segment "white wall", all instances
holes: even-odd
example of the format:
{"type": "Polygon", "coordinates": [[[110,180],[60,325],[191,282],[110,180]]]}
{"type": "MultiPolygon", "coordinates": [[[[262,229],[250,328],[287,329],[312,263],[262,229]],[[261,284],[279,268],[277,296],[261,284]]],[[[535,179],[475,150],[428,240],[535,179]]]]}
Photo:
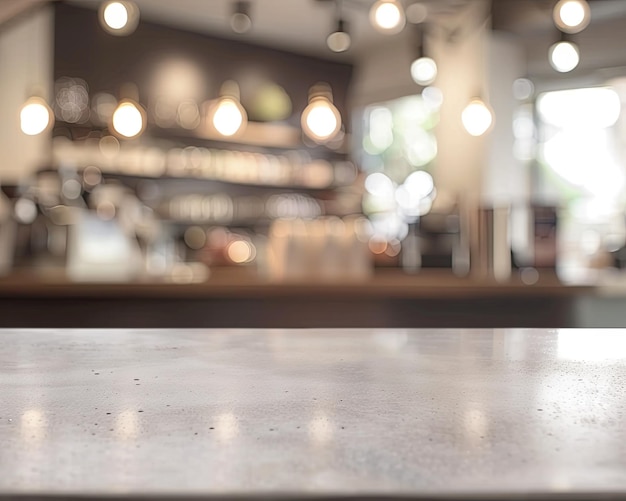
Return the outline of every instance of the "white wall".
{"type": "Polygon", "coordinates": [[[442,90],[444,99],[440,114],[440,122],[436,130],[438,145],[438,154],[435,173],[435,182],[440,192],[473,200],[479,198],[482,190],[483,170],[487,156],[488,138],[470,136],[463,127],[461,120],[462,112],[472,98],[482,93],[486,87],[486,72],[487,62],[484,51],[486,47],[489,30],[484,18],[486,8],[484,0],[469,3],[468,9],[464,11],[464,24],[466,28],[455,41],[450,41],[444,38],[434,47],[434,54],[439,70],[435,85],[442,90]]]}
{"type": "Polygon", "coordinates": [[[51,136],[50,132],[37,136],[27,136],[21,132],[19,120],[20,108],[33,91],[38,91],[49,101],[52,88],[53,60],[53,11],[51,7],[41,7],[23,14],[0,27],[0,184],[14,184],[26,178],[40,167],[45,165],[50,154],[51,144],[51,136]]]}

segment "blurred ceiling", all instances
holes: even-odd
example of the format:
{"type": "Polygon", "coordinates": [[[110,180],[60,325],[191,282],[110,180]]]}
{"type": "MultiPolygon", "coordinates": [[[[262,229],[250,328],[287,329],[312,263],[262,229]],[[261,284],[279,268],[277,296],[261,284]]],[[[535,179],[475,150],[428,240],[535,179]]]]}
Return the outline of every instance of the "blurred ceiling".
{"type": "MultiPolygon", "coordinates": [[[[241,39],[285,49],[327,57],[347,59],[365,51],[372,45],[390,39],[372,28],[369,22],[369,9],[375,0],[342,0],[342,15],[348,23],[353,42],[352,48],[348,54],[338,55],[331,53],[326,45],[326,38],[335,28],[337,21],[335,3],[331,0],[251,0],[252,6],[253,29],[248,33],[238,36],[231,31],[229,21],[233,7],[234,0],[133,0],[138,4],[143,19],[199,32],[214,34],[225,37],[241,39]]],[[[420,0],[427,6],[431,19],[444,23],[457,15],[469,2],[486,0],[420,0]]],[[[69,0],[72,4],[97,8],[101,0],[69,0]]]]}
{"type": "MultiPolygon", "coordinates": [[[[369,50],[379,44],[390,44],[390,37],[380,34],[369,23],[368,11],[374,0],[342,0],[343,17],[348,21],[353,43],[352,48],[345,54],[334,54],[327,48],[325,40],[336,24],[336,9],[333,0],[252,0],[253,29],[248,33],[239,36],[231,31],[229,22],[234,0],[134,0],[140,7],[142,19],[183,29],[253,42],[302,53],[348,61],[367,56],[369,50]]],[[[528,58],[529,76],[553,77],[554,73],[547,61],[547,50],[559,35],[552,21],[552,9],[557,0],[404,0],[405,6],[420,2],[427,7],[429,22],[445,26],[449,35],[461,30],[466,19],[465,12],[474,2],[484,2],[486,13],[491,15],[493,29],[513,37],[523,45],[528,58]]],[[[626,0],[588,0],[591,8],[591,25],[572,39],[580,45],[581,64],[572,74],[615,68],[626,69],[626,0]]],[[[8,18],[44,0],[0,0],[0,24],[8,18]]],[[[103,0],[66,0],[70,3],[96,9],[103,0]]],[[[400,41],[411,35],[410,30],[401,37],[395,37],[400,41]]]]}
{"type": "Polygon", "coordinates": [[[9,20],[19,15],[28,10],[37,4],[43,3],[48,0],[0,0],[0,25],[9,20]]]}

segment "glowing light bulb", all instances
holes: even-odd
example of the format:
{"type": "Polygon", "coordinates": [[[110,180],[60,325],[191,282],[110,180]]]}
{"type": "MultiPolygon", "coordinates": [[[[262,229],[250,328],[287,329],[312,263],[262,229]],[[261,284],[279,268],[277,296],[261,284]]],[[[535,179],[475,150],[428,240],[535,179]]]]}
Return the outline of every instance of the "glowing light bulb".
{"type": "Polygon", "coordinates": [[[577,46],[571,42],[561,41],[551,46],[549,53],[549,60],[552,67],[558,72],[565,73],[573,70],[579,65],[580,57],[577,46]]]}
{"type": "Polygon", "coordinates": [[[410,71],[412,79],[418,84],[424,86],[432,84],[437,76],[437,67],[436,63],[432,58],[426,57],[422,57],[415,60],[411,65],[410,71]]]}
{"type": "Polygon", "coordinates": [[[234,263],[238,264],[242,264],[250,262],[255,259],[256,253],[256,249],[251,243],[244,240],[235,240],[229,244],[227,248],[227,254],[229,259],[234,263]]]}
{"type": "Polygon", "coordinates": [[[578,33],[587,27],[590,21],[590,9],[586,0],[560,0],[555,6],[553,12],[554,23],[563,31],[567,33],[578,33]]]}
{"type": "Polygon", "coordinates": [[[103,28],[112,35],[123,36],[131,34],[137,26],[139,21],[139,10],[132,0],[121,0],[105,2],[100,6],[100,22],[103,28]]]}
{"type": "Polygon", "coordinates": [[[328,84],[320,83],[310,89],[309,100],[309,104],[302,113],[301,120],[301,125],[303,130],[307,136],[316,142],[321,143],[325,143],[336,137],[340,131],[342,122],[339,112],[332,102],[332,92],[328,84]]]}
{"type": "Polygon", "coordinates": [[[139,106],[131,101],[123,101],[118,106],[112,116],[112,125],[115,132],[126,138],[132,138],[138,136],[143,132],[145,124],[144,113],[139,106]]]}
{"type": "Polygon", "coordinates": [[[467,132],[473,136],[480,136],[484,134],[489,130],[493,123],[493,116],[492,112],[486,104],[480,99],[477,98],[472,100],[462,112],[462,122],[467,132]]]}
{"type": "Polygon", "coordinates": [[[372,7],[370,11],[370,20],[373,26],[381,32],[391,34],[396,33],[402,30],[406,22],[405,14],[400,4],[395,0],[378,0],[372,7]]]}
{"type": "Polygon", "coordinates": [[[213,125],[218,132],[225,136],[231,136],[237,133],[242,127],[246,119],[244,116],[244,112],[238,102],[237,102],[232,98],[222,98],[216,108],[212,121],[213,125]]]}
{"type": "Polygon", "coordinates": [[[106,25],[115,30],[119,30],[123,28],[127,25],[129,17],[128,11],[125,5],[120,2],[111,2],[104,7],[103,17],[106,25]]]}
{"type": "Polygon", "coordinates": [[[21,129],[24,134],[33,136],[41,133],[48,129],[53,119],[52,118],[51,111],[44,99],[36,97],[31,98],[25,103],[20,112],[20,125],[21,129]]]}

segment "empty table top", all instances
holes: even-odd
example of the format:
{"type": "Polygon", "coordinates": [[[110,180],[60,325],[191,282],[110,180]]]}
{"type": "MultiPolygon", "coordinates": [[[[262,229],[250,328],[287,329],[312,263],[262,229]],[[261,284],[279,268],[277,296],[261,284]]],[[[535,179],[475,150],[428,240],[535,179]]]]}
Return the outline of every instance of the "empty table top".
{"type": "Polygon", "coordinates": [[[626,330],[415,330],[407,329],[337,330],[180,330],[0,330],[0,494],[163,495],[283,494],[288,495],[390,495],[427,496],[610,493],[626,495],[626,330]]]}

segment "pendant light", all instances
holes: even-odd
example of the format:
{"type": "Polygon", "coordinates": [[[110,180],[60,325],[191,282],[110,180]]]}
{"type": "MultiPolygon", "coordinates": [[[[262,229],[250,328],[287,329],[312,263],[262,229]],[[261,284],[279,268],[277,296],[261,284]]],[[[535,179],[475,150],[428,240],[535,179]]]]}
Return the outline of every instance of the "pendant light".
{"type": "Polygon", "coordinates": [[[561,73],[566,73],[575,69],[578,65],[580,61],[580,54],[577,44],[571,41],[567,34],[561,32],[560,40],[552,45],[549,50],[549,61],[552,68],[561,73]]]}
{"type": "Polygon", "coordinates": [[[351,43],[351,38],[347,30],[347,23],[342,19],[337,20],[337,26],[335,31],[330,34],[327,38],[327,44],[330,49],[334,52],[338,53],[347,51],[350,47],[351,43]]]}
{"type": "Polygon", "coordinates": [[[127,36],[133,33],[138,26],[140,14],[137,6],[132,0],[116,0],[103,2],[100,6],[99,13],[100,24],[104,30],[113,35],[120,36],[127,36]]]}
{"type": "MultiPolygon", "coordinates": [[[[45,94],[42,89],[37,88],[33,90],[20,109],[20,128],[23,133],[30,136],[35,136],[52,129],[55,121],[53,111],[43,96],[45,94]]],[[[42,40],[38,30],[31,39],[31,52],[34,53],[37,48],[42,46],[42,40]]],[[[44,79],[40,73],[39,66],[31,62],[34,65],[32,81],[40,85],[44,79]]]]}
{"type": "MultiPolygon", "coordinates": [[[[476,92],[464,109],[461,114],[461,121],[464,128],[471,136],[478,137],[484,135],[494,127],[495,115],[486,95],[485,83],[483,82],[481,86],[482,91],[476,92]]],[[[486,52],[487,52],[485,43],[486,35],[483,35],[480,40],[479,54],[480,56],[479,68],[481,71],[481,78],[485,78],[486,72],[486,52]]]]}
{"type": "Polygon", "coordinates": [[[338,134],[341,129],[342,122],[340,114],[338,110],[333,103],[332,91],[330,87],[327,83],[318,83],[309,90],[309,103],[303,112],[301,118],[302,129],[307,136],[314,141],[321,144],[330,141],[338,134]]]}
{"type": "Polygon", "coordinates": [[[480,97],[474,97],[464,109],[462,113],[462,122],[464,127],[469,134],[476,137],[481,136],[487,132],[493,127],[494,117],[493,111],[489,105],[480,97]]]}
{"type": "Polygon", "coordinates": [[[556,4],[553,10],[553,18],[556,26],[563,32],[571,34],[578,33],[586,28],[590,21],[591,16],[589,4],[586,0],[559,0],[556,4]]]}
{"type": "Polygon", "coordinates": [[[348,29],[348,23],[343,19],[342,10],[342,5],[341,0],[336,0],[335,4],[336,6],[336,28],[327,38],[327,47],[334,52],[344,52],[348,50],[351,44],[351,38],[348,29]]]}
{"type": "Polygon", "coordinates": [[[402,5],[399,0],[377,0],[370,9],[370,23],[380,32],[386,34],[395,34],[401,32],[406,23],[405,13],[402,5]]]}
{"type": "Polygon", "coordinates": [[[248,32],[252,27],[252,20],[250,12],[250,2],[247,0],[239,0],[234,2],[234,6],[233,13],[230,20],[231,29],[236,33],[241,34],[248,32]]]}
{"type": "Polygon", "coordinates": [[[145,109],[138,103],[138,92],[137,87],[133,84],[126,84],[120,93],[125,97],[121,99],[111,117],[111,129],[114,134],[123,139],[131,139],[139,137],[144,131],[146,127],[147,115],[145,109]]]}
{"type": "Polygon", "coordinates": [[[221,135],[226,137],[230,137],[242,132],[247,125],[247,114],[240,102],[240,92],[238,84],[233,81],[225,81],[221,88],[219,99],[213,102],[210,106],[208,116],[209,126],[215,130],[221,135]]]}
{"type": "Polygon", "coordinates": [[[419,45],[417,58],[412,62],[410,69],[411,77],[417,85],[427,86],[433,83],[437,76],[438,69],[435,61],[427,55],[425,47],[425,29],[423,25],[419,29],[419,45]]]}
{"type": "Polygon", "coordinates": [[[54,123],[54,116],[52,110],[45,100],[38,96],[32,96],[25,102],[20,111],[20,127],[23,133],[31,136],[38,135],[46,131],[51,129],[54,123]]]}

